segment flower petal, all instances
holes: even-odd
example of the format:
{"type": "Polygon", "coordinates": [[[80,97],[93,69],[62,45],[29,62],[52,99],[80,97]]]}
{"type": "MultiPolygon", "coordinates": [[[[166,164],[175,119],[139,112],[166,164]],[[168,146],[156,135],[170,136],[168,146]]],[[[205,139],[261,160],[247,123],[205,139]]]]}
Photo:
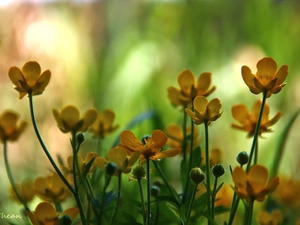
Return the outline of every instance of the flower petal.
{"type": "Polygon", "coordinates": [[[27,83],[30,87],[33,87],[38,79],[41,73],[41,68],[39,64],[37,62],[33,61],[26,62],[22,69],[22,72],[27,83]]]}
{"type": "Polygon", "coordinates": [[[143,145],[140,140],[136,137],[135,136],[132,131],[126,130],[120,134],[120,146],[124,148],[130,152],[132,153],[133,152],[137,150],[141,150],[143,149],[143,145]]]}
{"type": "Polygon", "coordinates": [[[235,168],[232,173],[232,178],[235,184],[238,189],[242,189],[245,190],[247,181],[247,175],[245,171],[240,167],[235,167],[235,168]]]}
{"type": "Polygon", "coordinates": [[[94,162],[96,166],[97,165],[101,170],[104,170],[106,165],[108,162],[105,158],[101,157],[97,157],[94,162]]]}
{"type": "MultiPolygon", "coordinates": [[[[177,155],[181,152],[181,149],[179,148],[176,148],[172,149],[166,150],[156,153],[155,156],[156,159],[153,160],[158,160],[163,158],[172,157],[176,156],[177,155]]],[[[151,159],[153,158],[151,157],[150,157],[151,159]]]]}
{"type": "Polygon", "coordinates": [[[241,104],[237,105],[236,105],[232,107],[232,114],[233,118],[242,124],[250,117],[250,113],[245,105],[241,104]]]}
{"type": "Polygon", "coordinates": [[[26,84],[26,81],[21,71],[18,67],[11,67],[8,72],[8,75],[13,84],[19,88],[23,89],[22,88],[20,82],[21,81],[25,82],[26,84]]]}
{"type": "Polygon", "coordinates": [[[202,94],[206,94],[205,93],[209,88],[211,84],[211,78],[212,74],[208,72],[204,72],[206,73],[202,73],[199,77],[197,81],[197,85],[198,95],[202,94]]]}
{"type": "Polygon", "coordinates": [[[64,124],[64,126],[71,130],[74,128],[79,121],[80,117],[80,113],[78,109],[75,107],[71,105],[70,105],[63,108],[60,113],[60,117],[62,121],[64,124]]]}
{"type": "Polygon", "coordinates": [[[259,193],[260,192],[267,186],[268,178],[268,170],[263,166],[256,164],[250,168],[248,175],[249,182],[255,194],[259,193]]]}
{"type": "Polygon", "coordinates": [[[206,111],[208,103],[208,101],[205,97],[201,96],[197,96],[194,100],[194,105],[195,111],[196,109],[199,113],[203,114],[206,111]]]}
{"type": "Polygon", "coordinates": [[[119,147],[116,147],[110,150],[109,151],[107,155],[108,159],[108,161],[113,162],[118,165],[118,167],[122,166],[125,161],[127,157],[126,151],[123,149],[119,147]]]}
{"type": "Polygon", "coordinates": [[[269,57],[266,57],[258,61],[257,66],[257,74],[256,72],[257,77],[263,85],[265,85],[269,83],[274,77],[277,70],[277,64],[273,59],[269,57]]]}
{"type": "Polygon", "coordinates": [[[46,224],[48,222],[57,220],[57,213],[53,206],[49,203],[45,202],[41,202],[36,208],[34,214],[38,221],[41,222],[42,220],[43,224],[46,224]]]}
{"type": "Polygon", "coordinates": [[[286,78],[288,74],[288,67],[287,65],[283,65],[277,72],[275,76],[276,79],[277,77],[277,81],[276,86],[281,85],[284,81],[286,78]]]}
{"type": "Polygon", "coordinates": [[[189,70],[185,70],[181,72],[178,77],[178,83],[182,91],[186,96],[190,96],[191,88],[192,86],[195,87],[195,78],[193,73],[189,70]]]}
{"type": "Polygon", "coordinates": [[[90,126],[94,123],[97,118],[98,114],[98,111],[95,109],[89,109],[83,114],[82,119],[83,117],[83,124],[79,130],[77,131],[84,132],[88,129],[89,125],[90,126]]]}
{"type": "MultiPolygon", "coordinates": [[[[160,130],[154,130],[152,133],[151,138],[152,136],[152,142],[151,144],[152,148],[156,149],[160,149],[164,146],[168,139],[167,135],[163,132],[160,130]]],[[[148,141],[147,144],[148,146],[148,141]]]]}

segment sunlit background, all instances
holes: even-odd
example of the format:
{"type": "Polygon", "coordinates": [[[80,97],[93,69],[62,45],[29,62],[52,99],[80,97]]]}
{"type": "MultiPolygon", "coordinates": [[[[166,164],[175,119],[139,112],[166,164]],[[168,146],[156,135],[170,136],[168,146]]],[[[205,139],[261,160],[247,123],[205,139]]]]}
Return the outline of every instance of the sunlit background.
{"type": "MultiPolygon", "coordinates": [[[[108,108],[116,112],[116,123],[120,125],[120,129],[102,143],[105,150],[109,149],[121,130],[135,117],[151,111],[155,115],[135,126],[132,131],[141,136],[151,133],[154,128],[164,129],[168,124],[182,124],[182,112],[172,107],[167,97],[166,89],[170,86],[178,87],[177,76],[183,69],[191,69],[197,78],[202,72],[213,72],[213,84],[218,88],[209,98],[217,97],[221,99],[224,111],[221,119],[211,126],[211,147],[220,147],[224,152],[224,164],[226,169],[230,165],[236,165],[235,158],[237,152],[250,149],[251,140],[246,138],[246,133],[230,129],[230,125],[234,122],[231,113],[231,107],[236,104],[244,103],[250,108],[259,97],[250,93],[248,88],[243,82],[240,71],[244,64],[256,71],[256,62],[263,57],[268,56],[275,59],[279,66],[286,64],[290,67],[286,87],[278,94],[267,100],[271,107],[271,118],[280,110],[285,114],[273,128],[274,132],[260,140],[260,153],[259,162],[272,163],[274,149],[285,124],[300,105],[300,41],[300,2],[279,0],[233,0],[229,1],[213,0],[170,0],[166,1],[136,0],[109,0],[105,1],[79,0],[18,1],[0,0],[0,79],[1,85],[0,110],[11,109],[19,112],[22,119],[30,121],[27,96],[20,101],[7,76],[8,69],[12,66],[22,67],[25,62],[32,60],[38,61],[43,71],[49,69],[52,73],[51,82],[42,95],[34,97],[37,118],[43,137],[53,155],[60,153],[64,158],[71,153],[68,134],[62,134],[57,128],[51,112],[53,108],[61,109],[65,105],[72,104],[78,107],[82,113],[89,108],[94,107],[101,111],[108,108]]],[[[16,182],[20,182],[26,177],[44,176],[51,167],[35,138],[32,126],[28,126],[27,130],[18,142],[9,144],[9,159],[16,182]]],[[[299,168],[299,120],[293,128],[280,167],[280,173],[300,179],[299,168]]],[[[15,203],[7,204],[8,192],[8,180],[4,169],[3,156],[0,157],[1,173],[0,212],[12,212],[17,207],[15,203]]],[[[96,142],[91,139],[86,145],[89,149],[96,147],[96,142]]],[[[200,125],[198,133],[203,134],[203,129],[200,125]]],[[[179,168],[168,168],[175,171],[179,168]]]]}

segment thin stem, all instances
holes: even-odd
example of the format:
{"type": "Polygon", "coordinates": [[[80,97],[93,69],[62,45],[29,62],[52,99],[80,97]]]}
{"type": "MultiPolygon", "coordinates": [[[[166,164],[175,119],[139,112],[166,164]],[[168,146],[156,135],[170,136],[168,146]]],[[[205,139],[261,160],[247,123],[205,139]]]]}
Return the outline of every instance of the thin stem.
{"type": "MultiPolygon", "coordinates": [[[[208,121],[206,121],[205,123],[204,121],[205,135],[205,155],[206,163],[205,167],[206,171],[206,179],[207,197],[207,208],[208,214],[210,217],[211,213],[211,195],[210,178],[210,163],[209,148],[209,144],[208,121]]],[[[208,225],[212,224],[211,223],[208,219],[208,225]]]]}
{"type": "Polygon", "coordinates": [[[106,175],[105,180],[105,184],[103,188],[101,201],[100,210],[99,220],[101,223],[102,214],[103,216],[104,207],[106,192],[106,190],[111,180],[111,177],[113,176],[106,174],[104,175],[106,175]]]}
{"type": "MultiPolygon", "coordinates": [[[[191,135],[190,148],[190,152],[189,163],[188,172],[190,172],[192,168],[193,151],[194,145],[193,147],[194,139],[193,141],[194,137],[194,123],[192,119],[191,120],[191,135]]],[[[184,203],[189,187],[189,183],[190,179],[188,175],[185,183],[185,187],[182,199],[183,204],[184,203]]]]}
{"type": "Polygon", "coordinates": [[[218,177],[215,177],[214,185],[212,195],[212,203],[211,201],[212,205],[211,203],[212,207],[212,212],[211,210],[212,214],[211,215],[212,219],[214,219],[215,209],[215,204],[216,194],[217,194],[216,192],[218,180],[218,177]]]}
{"type": "Polygon", "coordinates": [[[197,184],[194,184],[194,190],[193,188],[192,198],[189,205],[187,216],[186,223],[184,224],[188,225],[189,223],[189,221],[191,213],[192,208],[195,198],[195,197],[197,190],[197,184]]]}
{"type": "Polygon", "coordinates": [[[145,224],[150,225],[150,212],[151,214],[150,207],[150,187],[151,189],[150,184],[150,161],[148,156],[146,159],[146,171],[147,175],[146,173],[147,179],[147,206],[146,219],[147,217],[146,222],[147,223],[145,224]]]}
{"type": "Polygon", "coordinates": [[[254,164],[257,164],[258,160],[258,139],[257,139],[254,152],[254,164]]]}
{"type": "Polygon", "coordinates": [[[155,201],[156,203],[156,212],[154,225],[158,225],[159,213],[159,201],[155,201]]]}
{"type": "Polygon", "coordinates": [[[30,110],[31,117],[33,126],[37,137],[41,146],[50,162],[53,167],[59,176],[71,192],[74,196],[75,194],[75,192],[73,188],[61,172],[60,170],[53,159],[46,146],[41,136],[38,128],[37,125],[34,112],[33,102],[32,93],[28,93],[29,98],[30,110]]]}
{"type": "Polygon", "coordinates": [[[82,177],[78,161],[77,153],[78,153],[77,145],[76,140],[76,133],[74,130],[72,133],[72,137],[71,141],[73,152],[73,172],[74,186],[76,195],[75,195],[77,206],[78,206],[81,219],[82,223],[85,224],[87,223],[86,218],[84,212],[83,206],[79,195],[79,186],[77,178],[77,174],[78,172],[79,182],[80,180],[82,184],[83,182],[82,177]]]}
{"type": "Polygon", "coordinates": [[[9,164],[8,160],[7,151],[7,143],[5,139],[3,142],[3,146],[4,158],[5,166],[8,178],[14,192],[15,192],[16,196],[23,205],[26,211],[30,211],[29,207],[28,207],[26,202],[22,197],[17,188],[12,175],[9,164]]]}
{"type": "MultiPolygon", "coordinates": [[[[185,110],[183,110],[184,114],[183,120],[183,124],[182,128],[183,132],[183,138],[182,147],[183,161],[186,162],[187,154],[186,154],[187,138],[187,134],[186,130],[187,124],[187,112],[186,114],[185,110]]],[[[184,108],[186,107],[185,105],[184,108]]]]}
{"type": "MultiPolygon", "coordinates": [[[[240,199],[238,195],[237,196],[236,192],[234,192],[231,208],[229,218],[227,225],[232,225],[233,221],[234,218],[239,204],[240,199]]],[[[230,165],[230,172],[232,176],[232,169],[230,165]]]]}
{"type": "Polygon", "coordinates": [[[142,205],[143,222],[144,225],[146,221],[146,214],[145,203],[143,189],[141,182],[141,179],[139,179],[138,182],[141,199],[142,205]]]}
{"type": "Polygon", "coordinates": [[[253,211],[254,203],[254,199],[251,199],[251,200],[247,208],[248,209],[246,213],[247,213],[246,219],[245,221],[245,225],[251,225],[252,223],[253,211]]]}
{"type": "Polygon", "coordinates": [[[259,134],[259,131],[262,117],[265,103],[266,103],[266,101],[267,91],[263,92],[262,102],[258,118],[258,121],[257,121],[255,130],[252,142],[252,145],[250,150],[249,159],[246,169],[246,172],[248,172],[250,168],[252,160],[255,150],[255,148],[259,134]]]}
{"type": "Polygon", "coordinates": [[[115,217],[116,217],[119,206],[120,199],[121,193],[122,176],[122,172],[120,170],[118,173],[118,192],[116,204],[113,215],[111,219],[110,224],[114,224],[115,217]]]}
{"type": "Polygon", "coordinates": [[[166,179],[162,172],[157,164],[157,162],[153,161],[152,161],[156,169],[159,173],[164,182],[166,186],[169,190],[171,194],[175,201],[179,204],[177,201],[177,199],[174,193],[166,179]]]}

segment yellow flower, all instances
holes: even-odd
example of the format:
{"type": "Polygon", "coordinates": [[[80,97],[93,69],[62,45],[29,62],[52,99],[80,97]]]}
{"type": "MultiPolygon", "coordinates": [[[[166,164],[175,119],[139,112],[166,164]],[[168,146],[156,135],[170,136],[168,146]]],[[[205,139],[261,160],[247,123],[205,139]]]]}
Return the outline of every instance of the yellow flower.
{"type": "Polygon", "coordinates": [[[263,166],[257,164],[252,166],[247,174],[241,167],[237,167],[233,170],[232,174],[232,178],[235,184],[234,190],[238,195],[241,199],[245,199],[248,203],[249,201],[254,200],[261,202],[265,200],[266,196],[270,193],[274,191],[279,184],[279,178],[277,177],[273,178],[272,180],[268,182],[268,170],[263,166]]]}
{"type": "Polygon", "coordinates": [[[215,86],[211,88],[210,89],[211,81],[211,73],[206,72],[201,74],[196,82],[194,74],[189,70],[184,70],[179,74],[178,79],[178,83],[180,87],[180,89],[178,89],[174,87],[170,87],[167,89],[168,93],[168,96],[171,102],[174,106],[181,106],[188,107],[192,101],[193,101],[196,96],[205,96],[205,97],[212,93],[216,88],[215,86]]]}
{"type": "Polygon", "coordinates": [[[214,121],[218,119],[222,114],[220,111],[222,105],[219,99],[217,98],[212,99],[209,103],[205,97],[201,96],[197,96],[194,100],[194,113],[191,109],[187,108],[185,109],[186,113],[190,116],[195,123],[197,125],[201,124],[205,122],[209,124],[214,121]]]}
{"type": "Polygon", "coordinates": [[[107,161],[105,158],[101,157],[96,158],[95,163],[101,170],[105,170],[106,165],[110,162],[116,163],[115,164],[117,168],[115,174],[117,177],[120,173],[124,173],[126,174],[130,172],[132,167],[139,158],[140,154],[139,150],[135,152],[129,157],[124,149],[119,147],[115,147],[110,150],[109,151],[107,155],[107,161]]]}
{"type": "Polygon", "coordinates": [[[34,61],[30,61],[24,64],[21,71],[18,67],[11,67],[8,72],[8,75],[10,79],[14,85],[14,87],[19,93],[19,99],[22,99],[26,94],[30,93],[33,95],[38,95],[42,94],[48,84],[50,80],[51,74],[52,73],[48,70],[44,71],[41,75],[41,68],[39,64],[34,61]]]}
{"type": "Polygon", "coordinates": [[[241,71],[243,79],[246,84],[250,90],[254,94],[258,94],[262,92],[266,92],[266,97],[270,97],[272,94],[276,94],[281,91],[281,90],[285,85],[283,83],[286,78],[288,74],[288,65],[283,65],[277,72],[277,63],[271,58],[266,57],[258,61],[257,66],[257,70],[256,74],[252,74],[251,70],[248,66],[243,66],[241,71]]]}
{"type": "Polygon", "coordinates": [[[70,105],[65,107],[60,111],[56,110],[58,109],[53,109],[53,115],[57,123],[58,128],[64,133],[73,132],[77,133],[78,132],[85,132],[94,122],[97,119],[98,113],[96,109],[88,109],[80,118],[80,113],[78,109],[74,106],[70,105]]]}
{"type": "Polygon", "coordinates": [[[161,151],[161,149],[165,144],[166,143],[168,138],[167,135],[160,130],[155,130],[153,131],[151,136],[148,137],[143,139],[143,144],[130,130],[126,130],[121,133],[120,138],[120,143],[119,147],[124,148],[129,156],[133,155],[136,151],[140,151],[141,164],[142,163],[143,163],[148,159],[152,160],[157,161],[163,158],[171,157],[175,156],[179,154],[181,150],[180,148],[175,148],[168,150],[161,151]]]}
{"type": "MultiPolygon", "coordinates": [[[[236,105],[232,107],[232,114],[235,120],[237,120],[241,125],[232,124],[231,126],[234,128],[248,132],[248,137],[252,137],[254,134],[256,126],[258,119],[260,109],[262,104],[261,100],[257,100],[259,101],[256,101],[254,105],[253,104],[252,112],[249,111],[246,106],[242,104],[236,105]]],[[[268,132],[272,132],[272,131],[269,127],[273,125],[278,121],[282,114],[283,113],[279,112],[271,119],[269,119],[270,108],[267,102],[264,106],[264,108],[263,113],[259,130],[259,134],[261,137],[262,133],[268,132]]]]}
{"type": "Polygon", "coordinates": [[[223,185],[219,191],[217,192],[216,197],[215,206],[224,206],[230,208],[232,203],[233,193],[233,192],[232,188],[228,185],[223,185]]]}
{"type": "MultiPolygon", "coordinates": [[[[15,184],[17,190],[20,195],[25,202],[27,203],[33,200],[34,196],[35,196],[34,189],[33,181],[29,179],[27,179],[22,182],[23,183],[17,184],[15,184]]],[[[19,203],[21,203],[15,192],[11,186],[9,190],[10,195],[10,199],[11,199],[19,203]]]]}
{"type": "Polygon", "coordinates": [[[290,178],[281,177],[280,179],[280,183],[276,190],[274,191],[273,195],[275,199],[276,199],[278,203],[286,208],[293,209],[300,209],[300,191],[299,193],[300,187],[300,181],[290,178]]]}
{"type": "Polygon", "coordinates": [[[43,200],[50,202],[60,202],[64,201],[67,197],[69,197],[71,193],[70,192],[66,185],[65,185],[61,179],[58,174],[54,173],[54,174],[44,177],[38,177],[34,182],[34,187],[36,195],[43,200]]]}
{"type": "Polygon", "coordinates": [[[259,225],[278,225],[282,223],[284,218],[282,212],[279,210],[274,210],[270,213],[268,213],[268,212],[263,210],[259,212],[257,220],[259,225]]]}
{"type": "Polygon", "coordinates": [[[20,135],[25,129],[27,125],[28,124],[24,121],[21,121],[18,125],[19,116],[17,113],[10,111],[7,110],[0,115],[0,140],[3,142],[8,140],[13,141],[17,140],[20,135]]]}
{"type": "Polygon", "coordinates": [[[97,138],[103,139],[109,134],[116,130],[119,126],[120,125],[113,125],[115,118],[115,113],[111,110],[104,110],[102,114],[98,112],[98,114],[97,118],[90,128],[90,132],[95,136],[93,137],[99,137],[97,138]]]}
{"type": "Polygon", "coordinates": [[[70,220],[71,223],[75,218],[79,212],[78,208],[74,207],[66,209],[66,210],[59,215],[51,204],[47,202],[42,202],[36,207],[34,212],[26,211],[28,212],[26,212],[29,218],[33,225],[58,225],[63,224],[59,221],[62,217],[67,216],[70,220]]]}
{"type": "MultiPolygon", "coordinates": [[[[184,137],[182,129],[177,125],[168,125],[166,129],[166,133],[168,137],[167,145],[171,146],[173,148],[181,148],[182,146],[183,139],[184,137]]],[[[197,127],[194,127],[194,133],[193,144],[194,148],[198,144],[200,140],[199,135],[197,131],[197,127]]],[[[186,148],[186,152],[189,153],[190,151],[190,143],[191,129],[189,126],[186,130],[186,133],[189,138],[186,148]]]]}
{"type": "MultiPolygon", "coordinates": [[[[87,164],[94,158],[96,158],[95,159],[90,168],[87,174],[88,175],[92,173],[95,169],[96,167],[95,161],[98,156],[99,155],[95,152],[89,152],[85,157],[84,161],[83,158],[81,156],[77,156],[79,166],[80,170],[81,175],[82,174],[85,172],[87,164]]],[[[68,166],[62,166],[62,170],[67,173],[73,173],[73,155],[72,155],[67,158],[67,162],[68,166]]],[[[77,172],[78,174],[78,171],[77,172]]]]}

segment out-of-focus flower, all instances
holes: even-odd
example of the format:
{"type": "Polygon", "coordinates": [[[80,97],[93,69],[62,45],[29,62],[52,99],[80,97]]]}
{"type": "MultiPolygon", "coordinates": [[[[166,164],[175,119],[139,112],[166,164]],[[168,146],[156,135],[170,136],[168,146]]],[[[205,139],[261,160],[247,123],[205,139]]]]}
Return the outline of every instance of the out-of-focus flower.
{"type": "MultiPolygon", "coordinates": [[[[253,106],[252,108],[252,112],[249,111],[246,106],[242,104],[236,105],[232,107],[232,114],[234,119],[238,121],[241,125],[234,124],[230,125],[234,128],[244,131],[248,132],[248,137],[252,137],[254,134],[262,102],[261,100],[257,100],[253,106]]],[[[259,130],[259,134],[261,137],[262,133],[264,133],[268,132],[272,132],[272,131],[269,127],[273,125],[279,120],[283,113],[279,112],[271,119],[269,119],[270,108],[268,104],[266,103],[265,102],[263,113],[259,130]]]]}
{"type": "Polygon", "coordinates": [[[262,210],[264,211],[260,211],[257,218],[257,221],[259,225],[280,225],[283,221],[284,218],[281,211],[279,210],[274,210],[270,213],[267,213],[269,212],[262,210]]]}
{"type": "Polygon", "coordinates": [[[194,100],[194,111],[188,108],[185,109],[186,113],[190,116],[195,123],[197,125],[201,124],[205,122],[209,124],[214,121],[218,119],[222,114],[220,111],[222,105],[219,99],[217,98],[212,99],[209,103],[205,97],[201,96],[197,96],[194,100]]]}
{"type": "Polygon", "coordinates": [[[67,197],[69,197],[71,193],[67,187],[63,182],[61,179],[58,174],[54,173],[54,174],[44,177],[38,177],[34,182],[34,187],[36,195],[40,198],[45,201],[52,202],[60,202],[64,201],[67,197]]]}
{"type": "Polygon", "coordinates": [[[30,93],[33,95],[38,95],[42,94],[49,82],[51,77],[51,72],[48,70],[44,71],[41,75],[41,68],[39,64],[34,61],[30,61],[24,64],[21,71],[18,67],[11,67],[8,72],[8,75],[10,79],[14,85],[14,87],[19,93],[19,99],[22,99],[26,94],[30,93]]]}
{"type": "Polygon", "coordinates": [[[157,161],[163,158],[171,157],[175,156],[179,154],[181,150],[180,148],[175,148],[167,150],[161,151],[161,149],[165,144],[166,143],[168,138],[166,134],[160,130],[155,130],[153,131],[151,136],[148,137],[143,139],[143,144],[130,130],[126,130],[121,133],[120,138],[120,142],[119,147],[124,148],[129,156],[133,155],[136,151],[140,151],[141,164],[142,163],[146,162],[146,159],[157,161]]]}
{"type": "Polygon", "coordinates": [[[233,170],[232,174],[232,178],[235,184],[234,190],[238,195],[241,199],[245,199],[248,203],[249,201],[254,200],[261,202],[265,200],[266,196],[270,193],[274,191],[279,184],[279,178],[277,177],[273,178],[272,180],[268,182],[268,169],[263,166],[257,164],[252,166],[247,174],[241,167],[237,167],[233,170]]]}
{"type": "MultiPolygon", "coordinates": [[[[89,162],[94,158],[95,158],[94,162],[92,164],[89,169],[89,171],[87,171],[87,175],[91,174],[95,169],[96,168],[96,164],[95,161],[98,156],[99,155],[95,152],[90,152],[86,154],[85,159],[78,155],[77,157],[80,170],[81,175],[82,174],[84,173],[89,162]]],[[[69,173],[73,174],[73,155],[72,155],[67,158],[67,166],[62,166],[62,170],[66,173],[68,174],[69,173]]],[[[78,171],[76,171],[76,174],[79,175],[78,171]]]]}
{"type": "Polygon", "coordinates": [[[98,138],[103,139],[109,134],[116,130],[119,126],[120,125],[113,125],[115,118],[115,113],[111,110],[104,110],[102,113],[102,114],[98,112],[98,114],[97,118],[90,128],[90,132],[92,133],[94,137],[98,138]]]}
{"type": "Polygon", "coordinates": [[[0,115],[0,140],[3,142],[9,140],[9,141],[13,141],[17,140],[20,135],[25,129],[27,125],[28,124],[24,121],[19,122],[19,124],[18,125],[19,116],[17,113],[7,110],[0,115]]]}
{"type": "MultiPolygon", "coordinates": [[[[209,152],[210,161],[210,165],[211,169],[214,165],[218,164],[221,164],[223,159],[223,151],[219,148],[212,148],[209,152]]],[[[201,158],[202,156],[201,166],[202,166],[206,165],[206,161],[205,158],[206,160],[205,152],[201,151],[201,158]]]]}
{"type": "Polygon", "coordinates": [[[67,224],[71,224],[72,222],[78,214],[79,212],[78,208],[74,207],[66,209],[65,211],[60,214],[59,214],[51,204],[47,202],[42,202],[36,207],[34,212],[26,211],[28,212],[26,212],[29,218],[33,225],[56,225],[67,224]],[[68,223],[65,222],[66,221],[66,216],[67,218],[68,223]],[[63,224],[62,221],[64,221],[64,222],[63,224]]]}
{"type": "Polygon", "coordinates": [[[58,128],[64,133],[73,132],[77,133],[78,132],[85,132],[94,122],[97,119],[98,113],[96,109],[88,109],[81,117],[79,110],[74,106],[70,105],[65,107],[60,111],[56,110],[58,109],[53,109],[53,115],[57,123],[58,128]]]}
{"type": "Polygon", "coordinates": [[[291,209],[300,209],[300,191],[299,193],[300,187],[300,181],[292,178],[280,177],[280,183],[276,190],[274,191],[273,195],[277,202],[285,208],[291,209]]]}
{"type": "Polygon", "coordinates": [[[188,107],[197,95],[198,96],[205,96],[205,97],[212,93],[216,88],[214,85],[211,89],[210,87],[211,83],[211,73],[206,72],[201,74],[196,82],[194,74],[189,70],[184,70],[179,74],[178,79],[178,83],[180,87],[180,89],[173,87],[172,86],[167,89],[168,93],[168,96],[171,102],[174,106],[179,106],[188,107]]]}
{"type": "MultiPolygon", "coordinates": [[[[167,143],[166,144],[173,148],[181,148],[184,137],[182,129],[177,125],[168,125],[166,129],[166,134],[168,137],[167,143]]],[[[187,127],[186,132],[188,139],[186,148],[186,152],[189,153],[190,151],[190,147],[191,131],[191,127],[187,127]]],[[[198,145],[200,140],[199,135],[197,129],[197,127],[194,127],[194,132],[193,145],[194,147],[198,145]]]]}
{"type": "Polygon", "coordinates": [[[110,162],[113,162],[116,166],[117,168],[114,175],[118,176],[121,172],[126,174],[130,172],[132,167],[139,158],[140,156],[140,152],[138,151],[134,152],[129,158],[125,149],[118,147],[117,147],[110,149],[107,155],[107,161],[105,158],[101,157],[96,158],[95,163],[100,169],[105,170],[106,165],[110,162]]]}
{"type": "Polygon", "coordinates": [[[216,196],[215,206],[220,206],[231,207],[233,195],[233,191],[231,187],[228,185],[223,185],[219,190],[216,195],[216,196]]]}
{"type": "Polygon", "coordinates": [[[243,79],[246,84],[250,90],[253,94],[257,94],[266,92],[266,97],[270,97],[272,94],[276,94],[281,91],[281,90],[285,85],[283,83],[286,78],[288,74],[288,65],[283,65],[277,72],[277,64],[272,58],[266,57],[260,60],[259,60],[256,66],[257,70],[256,74],[253,74],[250,68],[246,66],[243,66],[241,71],[243,79]]]}
{"type": "MultiPolygon", "coordinates": [[[[34,189],[33,181],[29,179],[27,179],[22,182],[23,183],[17,184],[15,184],[17,190],[20,195],[25,202],[28,203],[33,200],[34,196],[35,196],[34,189]]],[[[9,190],[10,198],[11,199],[19,203],[21,203],[15,192],[11,186],[9,190]]]]}

